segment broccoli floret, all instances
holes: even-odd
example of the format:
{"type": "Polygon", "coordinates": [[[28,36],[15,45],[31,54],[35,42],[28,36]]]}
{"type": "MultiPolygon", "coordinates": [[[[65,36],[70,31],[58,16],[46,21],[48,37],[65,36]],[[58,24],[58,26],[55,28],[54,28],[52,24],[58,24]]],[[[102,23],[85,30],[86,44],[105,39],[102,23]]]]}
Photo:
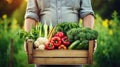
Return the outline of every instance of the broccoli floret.
{"type": "Polygon", "coordinates": [[[98,35],[98,32],[94,30],[88,30],[87,34],[86,32],[87,36],[88,41],[89,40],[93,40],[97,39],[98,35]]]}
{"type": "Polygon", "coordinates": [[[94,35],[95,35],[94,39],[97,39],[98,35],[98,32],[94,30],[93,31],[94,35]]]}
{"type": "Polygon", "coordinates": [[[97,39],[98,35],[97,31],[93,30],[89,28],[85,28],[79,27],[81,28],[74,28],[68,31],[67,34],[67,35],[69,39],[69,41],[72,41],[70,42],[77,40],[93,40],[97,39]]]}
{"type": "Polygon", "coordinates": [[[84,50],[88,49],[88,44],[89,40],[93,40],[97,39],[98,35],[98,32],[89,28],[85,28],[79,27],[81,28],[75,28],[68,31],[67,34],[68,38],[71,43],[77,40],[81,41],[80,42],[79,45],[75,48],[73,49],[86,49],[84,50]]]}
{"type": "Polygon", "coordinates": [[[87,40],[91,40],[92,38],[91,39],[92,35],[92,34],[88,32],[87,34],[86,32],[86,38],[87,40]]]}
{"type": "Polygon", "coordinates": [[[76,35],[79,33],[77,32],[76,28],[72,28],[74,29],[69,30],[67,33],[68,38],[70,42],[72,42],[78,39],[76,35]]]}

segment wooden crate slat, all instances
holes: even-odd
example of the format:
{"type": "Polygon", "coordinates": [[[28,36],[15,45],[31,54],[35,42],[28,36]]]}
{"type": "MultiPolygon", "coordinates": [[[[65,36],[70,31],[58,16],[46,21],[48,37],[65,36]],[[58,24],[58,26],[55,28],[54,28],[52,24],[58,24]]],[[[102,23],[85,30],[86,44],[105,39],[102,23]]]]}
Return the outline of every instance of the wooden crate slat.
{"type": "Polygon", "coordinates": [[[88,50],[49,50],[41,51],[35,50],[37,51],[33,51],[33,57],[88,57],[88,50]]]}
{"type": "Polygon", "coordinates": [[[57,65],[75,65],[82,64],[86,64],[88,59],[86,58],[34,58],[33,61],[33,63],[37,64],[46,65],[54,65],[52,64],[57,65]]]}
{"type": "Polygon", "coordinates": [[[88,63],[91,64],[92,64],[93,60],[93,53],[94,47],[95,43],[94,45],[95,42],[92,40],[93,41],[89,41],[89,45],[88,56],[88,63]]]}
{"type": "Polygon", "coordinates": [[[32,63],[33,60],[32,59],[33,55],[32,57],[33,51],[33,41],[29,40],[26,44],[27,48],[26,46],[28,53],[27,52],[28,56],[28,63],[32,63]]]}
{"type": "Polygon", "coordinates": [[[33,49],[33,45],[32,41],[27,41],[27,45],[28,55],[28,63],[31,64],[35,64],[50,65],[70,65],[85,64],[92,64],[93,60],[92,56],[93,58],[93,50],[95,43],[94,41],[89,41],[89,46],[88,50],[46,50],[42,51],[33,49]]]}

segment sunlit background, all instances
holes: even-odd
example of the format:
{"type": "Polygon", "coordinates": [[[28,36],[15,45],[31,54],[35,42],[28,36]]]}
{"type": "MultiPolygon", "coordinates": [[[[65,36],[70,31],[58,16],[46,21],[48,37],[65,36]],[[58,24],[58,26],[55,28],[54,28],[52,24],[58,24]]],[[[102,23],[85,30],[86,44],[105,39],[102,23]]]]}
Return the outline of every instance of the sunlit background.
{"type": "MultiPolygon", "coordinates": [[[[94,63],[91,65],[83,65],[86,67],[120,67],[120,43],[119,45],[120,41],[120,7],[119,9],[120,4],[120,0],[92,0],[92,3],[93,9],[95,13],[95,25],[94,29],[98,31],[99,32],[99,36],[97,41],[98,45],[97,49],[94,55],[94,63]]],[[[27,61],[27,57],[23,48],[23,39],[19,39],[17,32],[22,29],[23,29],[24,17],[25,12],[26,8],[26,5],[28,0],[0,0],[0,67],[34,67],[34,65],[28,64],[27,61]]]]}

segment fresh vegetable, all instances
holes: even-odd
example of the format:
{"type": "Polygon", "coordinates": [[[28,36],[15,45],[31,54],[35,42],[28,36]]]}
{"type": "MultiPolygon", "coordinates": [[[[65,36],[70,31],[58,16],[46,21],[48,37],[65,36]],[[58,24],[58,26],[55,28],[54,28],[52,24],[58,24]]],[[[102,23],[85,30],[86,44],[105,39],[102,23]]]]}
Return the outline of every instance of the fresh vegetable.
{"type": "Polygon", "coordinates": [[[61,41],[60,37],[56,36],[52,38],[51,41],[54,45],[55,47],[59,47],[57,46],[61,45],[61,41]]]}
{"type": "Polygon", "coordinates": [[[98,36],[98,32],[89,28],[87,28],[83,27],[85,28],[81,27],[79,28],[75,28],[68,31],[67,34],[68,38],[71,43],[74,43],[74,41],[78,40],[81,42],[79,44],[75,45],[72,46],[76,48],[72,48],[71,48],[71,44],[69,48],[71,49],[88,49],[88,41],[91,40],[96,40],[98,36]],[[76,46],[77,46],[78,47],[76,47],[76,46]]]}
{"type": "Polygon", "coordinates": [[[45,20],[44,29],[44,37],[47,38],[48,32],[48,25],[47,25],[45,20]]]}
{"type": "Polygon", "coordinates": [[[77,45],[76,49],[81,50],[79,49],[83,49],[87,50],[88,49],[88,45],[89,41],[87,40],[85,40],[83,41],[77,45]]]}
{"type": "Polygon", "coordinates": [[[50,34],[53,28],[52,23],[50,20],[49,30],[49,34],[50,34]]]}
{"type": "Polygon", "coordinates": [[[68,31],[67,34],[68,38],[70,42],[74,42],[76,40],[81,40],[79,41],[88,40],[93,40],[97,39],[98,35],[98,32],[89,28],[84,28],[80,27],[82,28],[75,28],[68,31]]]}
{"type": "Polygon", "coordinates": [[[37,47],[35,48],[39,47],[39,45],[48,43],[48,39],[47,39],[43,37],[41,37],[37,38],[37,39],[34,43],[34,47],[37,47]]]}
{"type": "Polygon", "coordinates": [[[75,49],[76,47],[80,42],[80,40],[77,40],[71,44],[68,48],[68,49],[72,50],[70,49],[75,49]]]}
{"type": "Polygon", "coordinates": [[[38,46],[38,49],[41,50],[45,50],[45,46],[46,45],[42,44],[38,46]]]}
{"type": "Polygon", "coordinates": [[[68,42],[68,37],[66,36],[65,35],[62,39],[63,44],[67,46],[71,45],[70,44],[69,40],[68,42]]]}
{"type": "Polygon", "coordinates": [[[52,28],[52,29],[49,34],[48,37],[49,42],[50,41],[53,35],[54,30],[55,32],[56,27],[52,28]]]}
{"type": "Polygon", "coordinates": [[[45,49],[49,50],[53,50],[55,47],[53,43],[51,42],[49,42],[49,43],[45,45],[45,49]]]}
{"type": "Polygon", "coordinates": [[[31,34],[29,35],[32,36],[35,41],[39,36],[39,31],[38,24],[35,28],[34,25],[31,30],[27,33],[31,34]]]}
{"type": "Polygon", "coordinates": [[[60,50],[62,49],[65,50],[68,48],[64,45],[61,45],[57,48],[60,50]]]}
{"type": "MultiPolygon", "coordinates": [[[[21,29],[18,33],[19,37],[23,39],[27,39],[25,38],[29,35],[28,32],[26,32],[22,30],[21,29]]],[[[32,37],[30,38],[29,36],[30,40],[32,37]]]]}
{"type": "Polygon", "coordinates": [[[68,22],[64,22],[59,24],[56,26],[55,34],[56,33],[61,31],[62,32],[66,35],[66,32],[73,28],[78,28],[79,26],[79,24],[75,22],[70,22],[72,23],[68,22]]]}
{"type": "Polygon", "coordinates": [[[38,24],[39,33],[39,37],[42,37],[43,33],[42,35],[42,27],[43,25],[41,23],[39,26],[38,24]]]}
{"type": "Polygon", "coordinates": [[[44,44],[48,43],[48,39],[43,37],[40,37],[36,40],[39,41],[39,44],[44,44]]]}
{"type": "Polygon", "coordinates": [[[23,31],[19,32],[20,37],[22,38],[29,39],[33,39],[34,43],[34,45],[35,49],[39,49],[42,50],[46,49],[48,50],[52,50],[57,48],[58,49],[68,49],[66,48],[71,49],[88,49],[88,44],[89,40],[93,40],[97,39],[98,35],[98,32],[89,28],[86,28],[80,27],[78,23],[71,23],[67,22],[61,23],[54,27],[53,27],[51,22],[50,21],[50,26],[47,25],[45,20],[45,24],[39,24],[35,26],[37,27],[31,27],[33,28],[29,31],[31,32],[27,32],[23,31]]]}
{"type": "Polygon", "coordinates": [[[57,36],[61,38],[64,37],[64,33],[62,32],[58,32],[53,36],[57,36]]]}
{"type": "Polygon", "coordinates": [[[39,44],[40,45],[38,41],[35,41],[34,43],[34,47],[37,48],[38,48],[39,44]]]}

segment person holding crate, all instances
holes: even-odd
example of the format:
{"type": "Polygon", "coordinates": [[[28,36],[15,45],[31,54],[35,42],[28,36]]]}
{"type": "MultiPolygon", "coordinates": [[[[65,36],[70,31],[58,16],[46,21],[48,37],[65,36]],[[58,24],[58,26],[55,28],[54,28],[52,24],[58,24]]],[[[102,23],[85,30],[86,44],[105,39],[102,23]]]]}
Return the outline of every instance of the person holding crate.
{"type": "MultiPolygon", "coordinates": [[[[50,22],[52,22],[52,25],[55,26],[60,23],[63,22],[79,22],[80,18],[83,20],[83,25],[84,27],[88,27],[92,29],[93,29],[94,23],[94,12],[91,5],[91,0],[28,0],[27,6],[26,10],[25,19],[24,27],[25,31],[29,32],[33,25],[34,26],[35,26],[37,22],[41,22],[43,25],[45,21],[48,24],[46,25],[50,25],[50,22]]],[[[62,66],[58,65],[57,66],[55,65],[51,65],[53,66],[47,65],[36,65],[36,67],[48,67],[46,66],[51,67],[81,67],[81,65],[64,65],[66,66],[60,65],[62,66]]],[[[25,49],[26,52],[26,45],[24,45],[25,49]]]]}

